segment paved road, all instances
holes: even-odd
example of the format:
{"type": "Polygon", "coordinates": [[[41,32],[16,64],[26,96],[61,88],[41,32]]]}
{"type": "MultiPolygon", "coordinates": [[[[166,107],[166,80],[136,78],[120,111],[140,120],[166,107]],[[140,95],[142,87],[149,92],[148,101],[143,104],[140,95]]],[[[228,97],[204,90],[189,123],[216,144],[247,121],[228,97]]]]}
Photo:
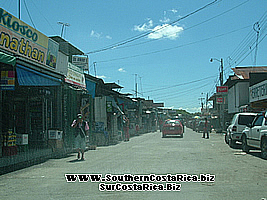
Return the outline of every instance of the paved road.
{"type": "MultiPolygon", "coordinates": [[[[86,152],[86,160],[82,161],[76,162],[76,155],[74,154],[62,159],[52,159],[44,163],[4,175],[0,176],[0,199],[108,199],[199,199],[253,199],[260,200],[267,197],[267,161],[260,158],[257,151],[245,155],[239,148],[231,149],[223,142],[223,135],[212,133],[209,139],[202,139],[200,133],[193,132],[191,129],[187,129],[184,138],[161,138],[160,132],[151,133],[132,138],[129,142],[123,142],[115,146],[101,147],[94,151],[90,151],[86,152]],[[156,174],[154,175],[181,174],[195,175],[206,174],[215,175],[215,182],[182,182],[176,183],[181,185],[180,191],[99,191],[99,183],[89,181],[84,183],[78,181],[70,183],[66,181],[65,174],[105,174],[121,175],[122,174],[143,175],[156,174]]],[[[161,182],[154,182],[154,184],[166,184],[161,182]]],[[[136,185],[141,183],[136,181],[136,185]]],[[[127,184],[133,184],[133,182],[127,184]]]]}

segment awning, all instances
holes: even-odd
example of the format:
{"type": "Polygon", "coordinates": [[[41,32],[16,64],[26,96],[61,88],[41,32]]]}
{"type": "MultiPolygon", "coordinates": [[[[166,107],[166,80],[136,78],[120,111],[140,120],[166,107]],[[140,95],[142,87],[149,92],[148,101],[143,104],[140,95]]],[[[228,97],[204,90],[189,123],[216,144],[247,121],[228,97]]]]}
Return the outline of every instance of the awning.
{"type": "Polygon", "coordinates": [[[18,82],[20,86],[60,86],[61,82],[61,80],[50,76],[45,74],[43,74],[32,69],[30,69],[21,65],[17,65],[16,70],[17,74],[18,82]]]}
{"type": "Polygon", "coordinates": [[[16,63],[16,57],[6,54],[2,52],[0,52],[0,62],[3,63],[8,64],[14,66],[16,63]]]}
{"type": "Polygon", "coordinates": [[[95,98],[95,93],[96,83],[92,82],[88,80],[86,80],[86,88],[88,91],[88,93],[93,97],[91,98],[95,98]]]}

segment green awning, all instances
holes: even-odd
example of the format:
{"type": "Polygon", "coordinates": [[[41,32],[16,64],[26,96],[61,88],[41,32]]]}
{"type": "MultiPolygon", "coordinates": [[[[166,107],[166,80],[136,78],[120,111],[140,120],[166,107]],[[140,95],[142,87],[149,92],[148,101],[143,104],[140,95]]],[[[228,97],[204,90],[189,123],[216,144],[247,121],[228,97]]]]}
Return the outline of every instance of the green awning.
{"type": "Polygon", "coordinates": [[[0,62],[3,63],[8,64],[14,66],[15,66],[16,62],[16,57],[6,54],[2,52],[0,52],[0,62]]]}

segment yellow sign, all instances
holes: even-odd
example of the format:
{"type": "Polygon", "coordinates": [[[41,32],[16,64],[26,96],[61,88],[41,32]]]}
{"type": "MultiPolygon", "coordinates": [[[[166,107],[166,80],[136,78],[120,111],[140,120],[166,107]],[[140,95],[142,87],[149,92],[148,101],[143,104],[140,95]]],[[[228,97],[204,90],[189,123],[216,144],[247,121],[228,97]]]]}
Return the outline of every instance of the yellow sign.
{"type": "Polygon", "coordinates": [[[47,52],[48,46],[48,37],[38,31],[20,20],[4,10],[0,7],[0,48],[2,48],[18,55],[25,57],[41,64],[45,65],[46,61],[47,52]]]}

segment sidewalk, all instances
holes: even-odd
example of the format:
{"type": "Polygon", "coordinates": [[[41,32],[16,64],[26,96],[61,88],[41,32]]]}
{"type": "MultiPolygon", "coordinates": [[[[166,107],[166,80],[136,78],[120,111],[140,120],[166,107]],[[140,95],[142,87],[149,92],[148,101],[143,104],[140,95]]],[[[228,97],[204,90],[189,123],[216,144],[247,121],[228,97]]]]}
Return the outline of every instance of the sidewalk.
{"type": "Polygon", "coordinates": [[[17,155],[7,156],[0,157],[0,175],[7,173],[24,168],[28,167],[32,165],[40,163],[52,158],[55,158],[62,157],[68,154],[73,152],[73,149],[67,149],[65,148],[60,151],[55,151],[54,152],[52,148],[49,148],[45,149],[33,149],[23,152],[18,152],[18,154],[17,155]]]}
{"type": "MultiPolygon", "coordinates": [[[[74,149],[70,148],[65,148],[61,150],[55,151],[54,152],[52,148],[49,148],[45,149],[32,149],[29,151],[24,152],[20,152],[16,155],[0,157],[0,175],[1,175],[14,171],[28,167],[37,164],[47,161],[48,159],[57,158],[61,158],[65,156],[74,152],[75,152],[74,149]]],[[[89,145],[91,146],[87,146],[86,151],[91,150],[95,150],[96,146],[89,145]]]]}

